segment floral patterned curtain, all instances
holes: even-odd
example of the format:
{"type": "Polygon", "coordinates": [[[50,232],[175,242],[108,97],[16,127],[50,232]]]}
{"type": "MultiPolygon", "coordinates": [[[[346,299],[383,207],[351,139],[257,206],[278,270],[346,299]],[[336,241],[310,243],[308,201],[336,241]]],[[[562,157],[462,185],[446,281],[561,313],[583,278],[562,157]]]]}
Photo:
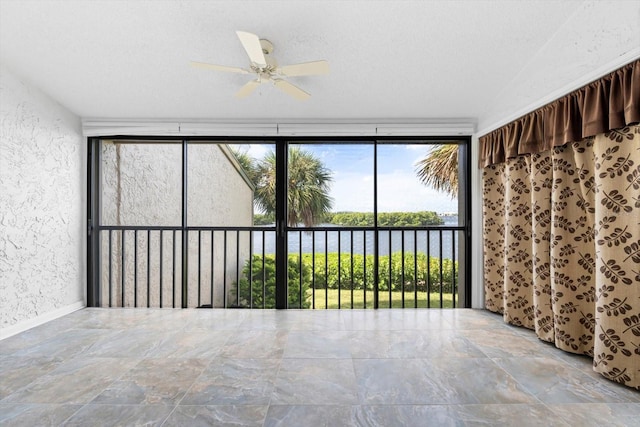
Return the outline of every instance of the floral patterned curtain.
{"type": "Polygon", "coordinates": [[[487,166],[483,169],[484,213],[484,272],[486,309],[503,314],[506,322],[534,329],[540,339],[551,342],[563,350],[592,356],[595,371],[612,380],[640,390],[640,126],[633,125],[612,130],[571,143],[543,151],[510,158],[504,162],[487,166]]]}

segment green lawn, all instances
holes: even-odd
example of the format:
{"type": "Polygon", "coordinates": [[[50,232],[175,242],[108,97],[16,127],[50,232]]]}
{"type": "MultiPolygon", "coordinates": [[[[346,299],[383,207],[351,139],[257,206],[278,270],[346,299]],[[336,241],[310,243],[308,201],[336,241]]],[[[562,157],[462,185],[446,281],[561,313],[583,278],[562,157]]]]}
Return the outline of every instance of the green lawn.
{"type": "MultiPolygon", "coordinates": [[[[329,289],[327,295],[325,289],[315,289],[315,309],[323,309],[352,308],[351,301],[351,290],[341,290],[340,297],[340,307],[338,304],[338,289],[329,289]]],[[[353,308],[364,308],[365,294],[363,290],[353,290],[353,308]]],[[[392,308],[403,308],[402,292],[391,292],[392,308]]],[[[415,296],[414,292],[404,292],[404,308],[415,308],[415,296]]],[[[379,293],[379,308],[389,308],[389,291],[383,291],[379,293]]],[[[427,292],[417,292],[418,308],[427,308],[427,292]]],[[[453,308],[453,299],[452,294],[443,294],[442,308],[453,308]]],[[[440,293],[431,293],[430,298],[431,302],[430,307],[435,308],[440,308],[440,293]]],[[[373,308],[374,300],[374,291],[366,291],[366,308],[373,308]]],[[[313,296],[312,290],[307,290],[307,296],[310,302],[313,296]]],[[[458,305],[457,295],[456,297],[456,305],[458,305]]]]}

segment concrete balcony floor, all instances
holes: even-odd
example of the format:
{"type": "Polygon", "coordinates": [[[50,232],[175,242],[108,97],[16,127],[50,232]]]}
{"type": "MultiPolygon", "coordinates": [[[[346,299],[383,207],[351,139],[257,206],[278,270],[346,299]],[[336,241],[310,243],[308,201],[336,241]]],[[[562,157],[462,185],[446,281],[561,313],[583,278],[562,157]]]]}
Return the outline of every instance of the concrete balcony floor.
{"type": "Polygon", "coordinates": [[[84,426],[139,425],[170,426],[222,425],[245,426],[411,426],[444,425],[591,426],[637,425],[640,418],[640,393],[595,375],[588,357],[568,354],[538,340],[532,331],[504,324],[501,317],[485,311],[464,309],[286,311],[258,310],[85,309],[0,341],[0,425],[53,425],[84,426]]]}

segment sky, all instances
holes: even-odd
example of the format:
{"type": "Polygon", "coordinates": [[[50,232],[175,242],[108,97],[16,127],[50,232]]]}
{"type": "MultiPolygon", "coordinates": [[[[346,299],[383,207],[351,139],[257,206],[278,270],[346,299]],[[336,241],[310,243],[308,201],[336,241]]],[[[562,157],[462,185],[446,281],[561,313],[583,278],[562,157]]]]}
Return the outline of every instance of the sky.
{"type": "MultiPolygon", "coordinates": [[[[424,157],[432,146],[426,145],[380,145],[378,147],[378,212],[395,212],[434,211],[440,213],[456,212],[458,208],[457,199],[426,186],[418,180],[415,170],[415,163],[424,157]]],[[[325,167],[331,171],[333,180],[330,195],[334,201],[333,211],[373,212],[373,182],[374,167],[373,144],[303,144],[302,149],[311,152],[324,163],[325,167]]],[[[252,144],[241,147],[251,156],[258,159],[262,158],[267,151],[273,149],[273,145],[264,145],[252,144]]]]}

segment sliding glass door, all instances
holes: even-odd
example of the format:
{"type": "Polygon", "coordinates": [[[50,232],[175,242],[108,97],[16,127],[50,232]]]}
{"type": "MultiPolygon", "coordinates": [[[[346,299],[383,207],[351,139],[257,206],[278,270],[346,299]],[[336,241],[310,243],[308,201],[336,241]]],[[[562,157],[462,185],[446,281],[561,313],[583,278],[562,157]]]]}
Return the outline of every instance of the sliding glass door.
{"type": "Polygon", "coordinates": [[[89,305],[111,307],[293,308],[303,309],[406,308],[455,307],[468,305],[468,264],[467,139],[453,140],[418,139],[400,140],[327,139],[311,140],[230,140],[193,138],[177,140],[166,138],[114,138],[90,140],[88,216],[89,224],[89,305]]]}

